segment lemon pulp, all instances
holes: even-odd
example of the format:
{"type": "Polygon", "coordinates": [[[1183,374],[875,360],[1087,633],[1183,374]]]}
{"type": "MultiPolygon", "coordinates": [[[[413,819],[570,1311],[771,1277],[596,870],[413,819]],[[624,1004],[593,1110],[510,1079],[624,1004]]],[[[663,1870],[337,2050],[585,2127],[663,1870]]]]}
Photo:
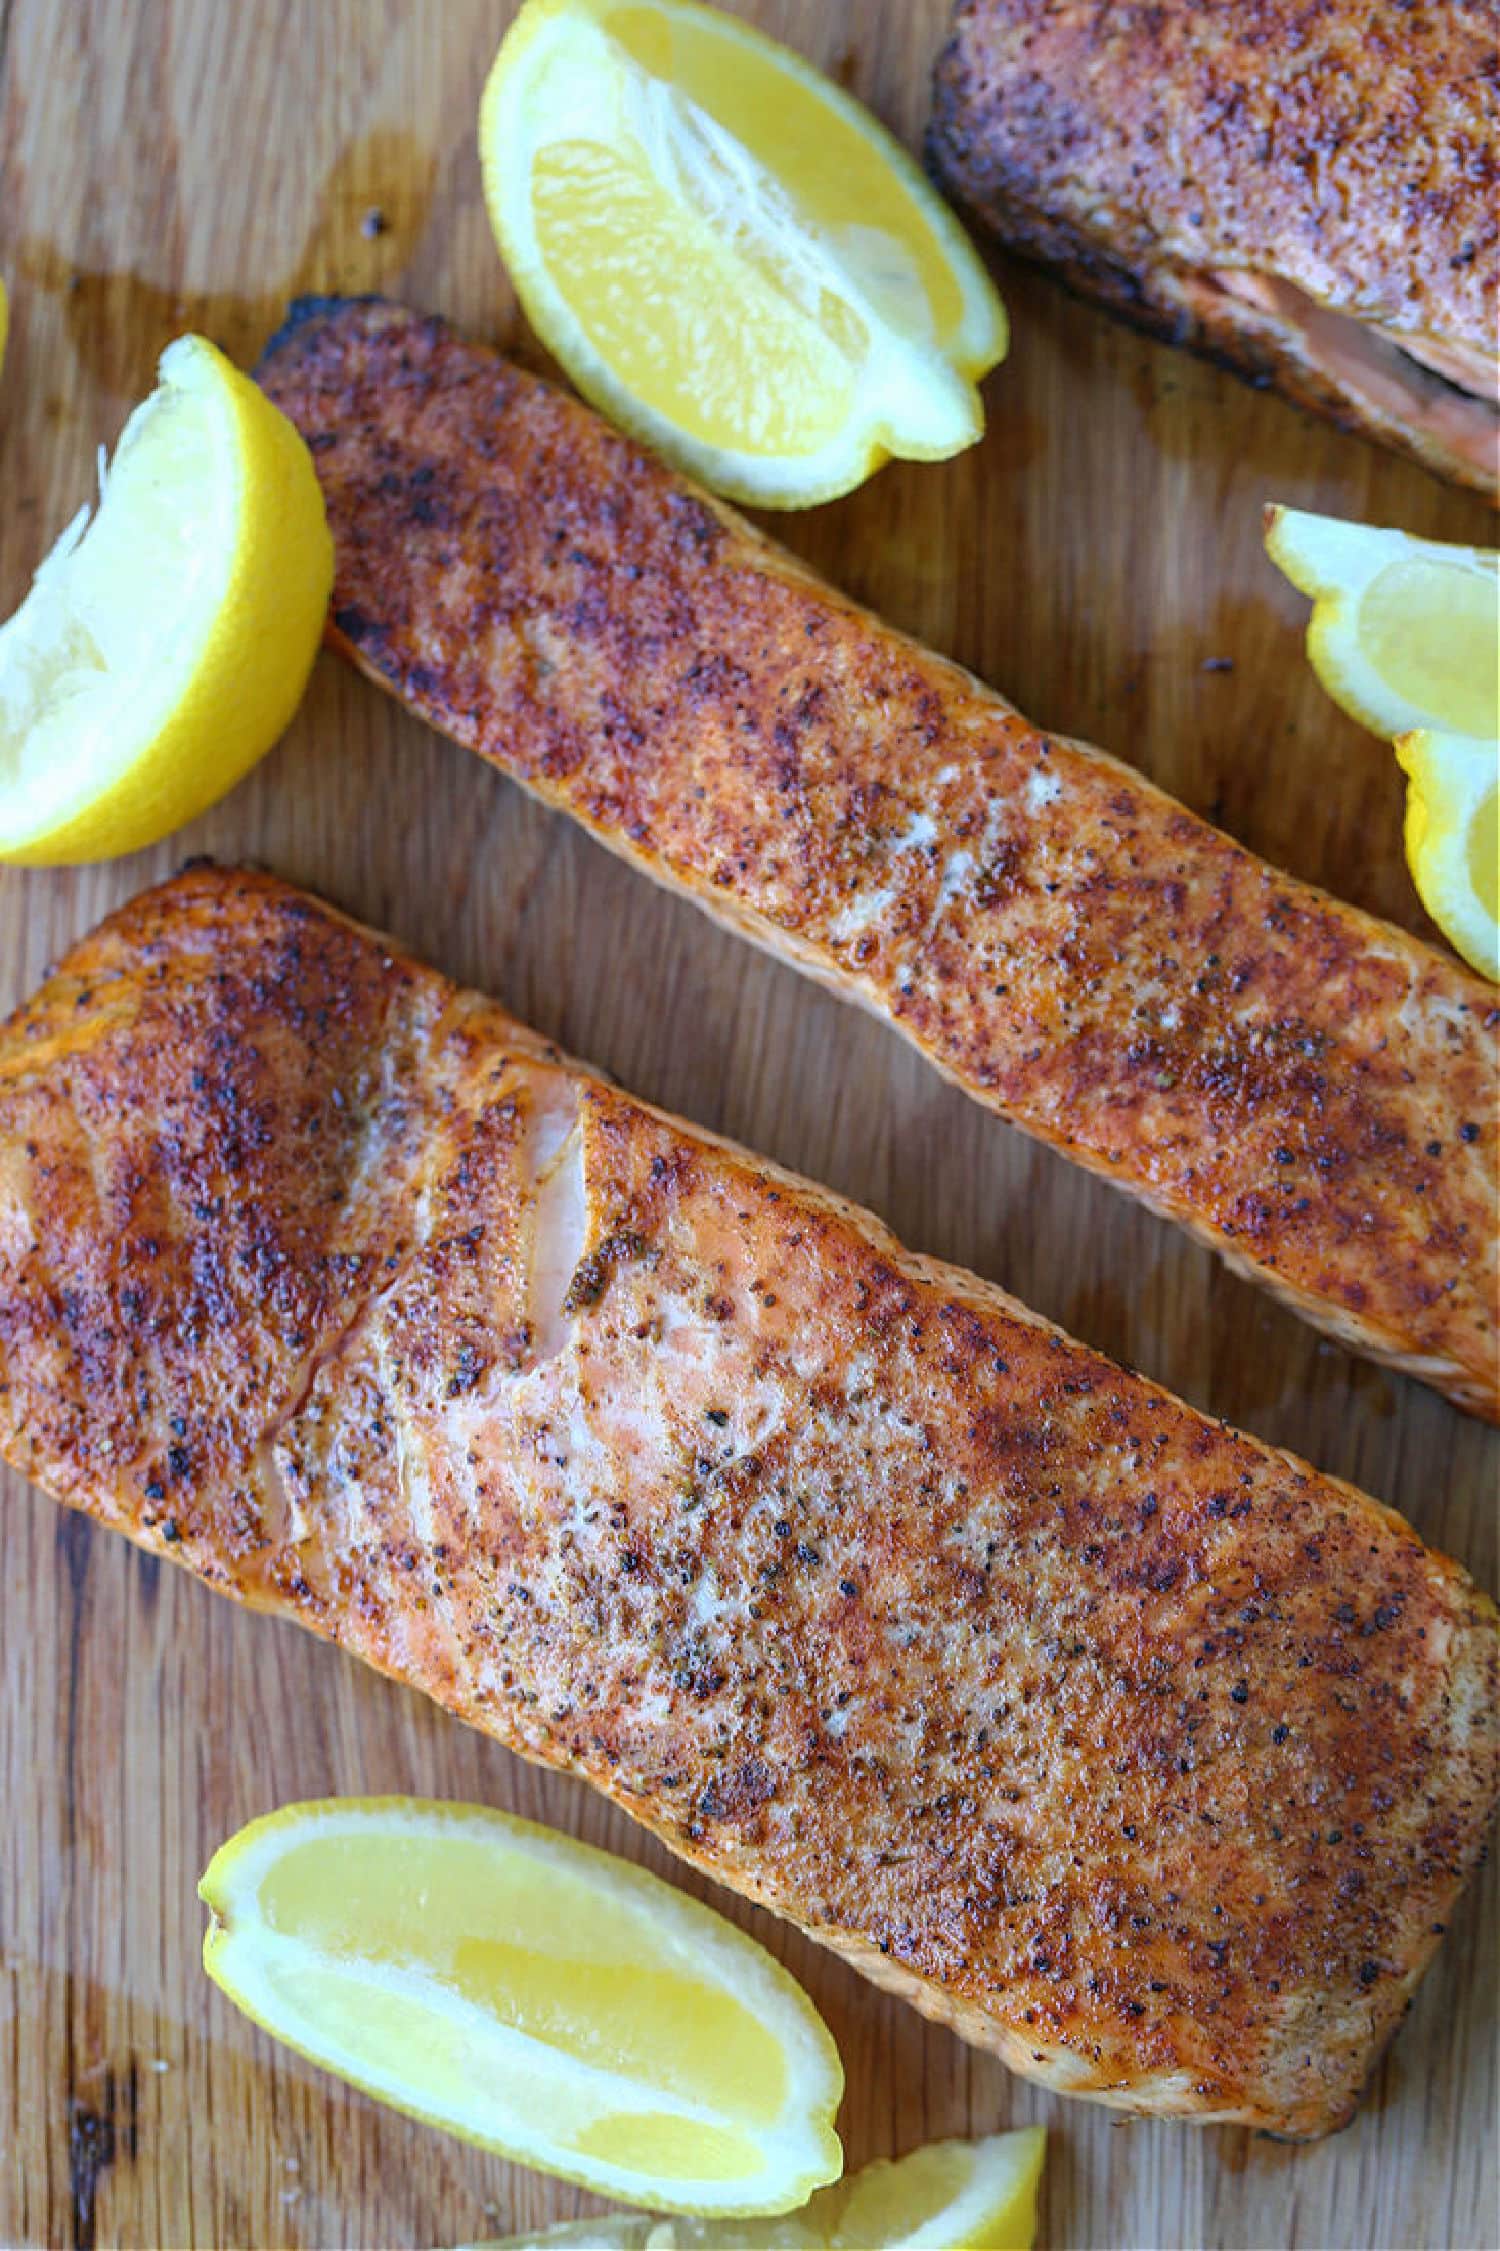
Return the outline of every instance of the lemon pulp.
{"type": "Polygon", "coordinates": [[[1392,561],[1379,571],[1361,596],[1356,632],[1376,673],[1402,705],[1417,707],[1454,734],[1494,734],[1500,702],[1500,622],[1495,576],[1479,568],[1457,568],[1425,558],[1392,561]]]}
{"type": "MultiPolygon", "coordinates": [[[[746,268],[704,227],[693,249],[703,288],[687,297],[673,286],[683,253],[671,230],[660,225],[661,198],[646,168],[595,145],[575,143],[542,153],[532,187],[538,244],[560,288],[569,298],[590,348],[626,388],[651,402],[678,430],[704,446],[791,456],[816,453],[849,417],[856,387],[850,356],[820,324],[801,319],[770,278],[746,268]],[[782,379],[775,387],[744,381],[740,338],[752,327],[766,355],[778,364],[782,379]],[[653,307],[649,321],[638,317],[642,303],[653,307]]],[[[857,353],[860,338],[845,337],[857,353]]]]}
{"type": "Polygon", "coordinates": [[[380,1866],[372,1867],[368,1840],[357,1828],[344,1836],[318,1829],[284,1851],[260,1882],[259,1903],[267,1928],[331,1959],[433,1974],[451,1994],[503,2025],[585,2063],[608,2057],[611,2068],[676,2094],[730,2107],[756,2125],[772,2124],[786,2100],[787,2074],[780,2046],[740,2002],[705,1985],[656,1946],[650,1912],[618,1902],[609,1917],[599,1916],[594,1872],[549,1868],[544,1917],[540,1917],[536,1862],[521,1853],[497,1854],[488,1836],[448,1826],[438,1836],[412,1825],[382,1836],[380,1866]],[[447,1923],[428,1923],[416,1948],[403,1905],[436,1881],[458,1911],[447,1923]],[[640,1964],[651,1962],[650,2008],[642,2007],[640,1964]],[[673,2027],[669,2046],[659,2037],[663,2019],[673,2027]]]}

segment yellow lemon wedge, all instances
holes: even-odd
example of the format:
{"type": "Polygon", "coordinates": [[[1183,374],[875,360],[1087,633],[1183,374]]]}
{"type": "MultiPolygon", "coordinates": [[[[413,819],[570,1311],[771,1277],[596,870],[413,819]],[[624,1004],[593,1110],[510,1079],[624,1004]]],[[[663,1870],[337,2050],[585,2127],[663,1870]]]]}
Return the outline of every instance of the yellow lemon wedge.
{"type": "Polygon", "coordinates": [[[1037,2199],[1045,2148],[1045,2130],[1030,2127],[972,2142],[952,2141],[927,2145],[899,2160],[874,2162],[841,2182],[817,2192],[801,2210],[784,2218],[729,2224],[712,2220],[659,2220],[643,2215],[608,2215],[506,2240],[488,2251],[520,2251],[523,2245],[573,2246],[586,2251],[1030,2251],[1035,2236],[1037,2199]]]}
{"type": "Polygon", "coordinates": [[[74,863],[124,853],[157,840],[215,802],[273,745],[301,698],[320,640],[333,578],[333,548],[314,468],[301,436],[255,385],[204,338],[189,335],[172,342],[160,358],[158,388],[131,414],[102,483],[97,513],[82,509],[43,562],[21,607],[0,628],[0,860],[32,864],[74,863]]]}
{"type": "Polygon", "coordinates": [[[722,2219],[653,2219],[643,2213],[608,2213],[599,2219],[571,2219],[538,2235],[509,2235],[499,2244],[471,2244],[467,2251],[523,2251],[524,2244],[572,2244],[579,2251],[1031,2251],[1036,2238],[1036,2199],[1048,2139],[1043,2127],[1030,2125],[1013,2134],[990,2134],[982,2141],[935,2141],[893,2161],[883,2159],[824,2189],[784,2219],[749,2219],[726,2227],[722,2219]]]}
{"type": "Polygon", "coordinates": [[[906,2251],[1029,2251],[1035,2235],[1037,2197],[1045,2148],[1045,2130],[1030,2128],[973,2142],[950,2141],[926,2146],[897,2161],[871,2164],[852,2177],[836,2215],[830,2241],[840,2251],[857,2247],[899,2247],[906,2251]]]}
{"type": "Polygon", "coordinates": [[[1308,654],[1325,689],[1356,721],[1394,741],[1409,782],[1405,834],[1407,862],[1424,905],[1457,951],[1482,974],[1500,980],[1500,845],[1497,841],[1497,775],[1500,771],[1500,556],[1491,551],[1421,540],[1398,531],[1273,506],[1266,511],[1266,549],[1288,578],[1315,602],[1308,630],[1308,654]]]}
{"type": "Polygon", "coordinates": [[[1307,638],[1309,657],[1328,695],[1371,732],[1389,738],[1426,727],[1462,735],[1496,736],[1500,728],[1500,557],[1490,551],[1426,541],[1395,530],[1273,506],[1266,510],[1266,548],[1272,559],[1297,588],[1315,601],[1307,638]]]}
{"type": "Polygon", "coordinates": [[[1005,355],[1005,312],[970,241],[910,157],[865,108],[801,58],[743,22],[689,0],[527,0],[499,49],[482,99],[480,146],[490,221],[529,320],[580,390],[620,424],[722,494],[773,507],[803,506],[852,489],[891,455],[936,460],[974,443],[984,428],[976,381],[1005,355]]]}
{"type": "Polygon", "coordinates": [[[841,2172],[842,2152],[832,2124],[844,2081],[834,2042],[801,1989],[767,1952],[718,1915],[638,1867],[532,1823],[486,1808],[386,1797],[299,1803],[250,1824],[217,1851],[199,1888],[213,1915],[203,1951],[206,1970],[241,2009],[292,2048],[402,2111],[514,2159],[629,2203],[719,2215],[787,2211],[841,2172]]]}
{"type": "Polygon", "coordinates": [[[1396,738],[1397,755],[1409,779],[1405,832],[1406,857],[1423,905],[1464,959],[1486,977],[1500,982],[1500,742],[1419,729],[1396,738]]]}

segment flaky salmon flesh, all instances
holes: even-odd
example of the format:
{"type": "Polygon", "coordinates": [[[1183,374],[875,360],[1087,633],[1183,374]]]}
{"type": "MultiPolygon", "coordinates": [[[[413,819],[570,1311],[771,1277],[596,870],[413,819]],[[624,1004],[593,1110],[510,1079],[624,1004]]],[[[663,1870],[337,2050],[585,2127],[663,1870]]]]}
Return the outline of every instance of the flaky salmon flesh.
{"type": "Polygon", "coordinates": [[[0,1452],[48,1491],[246,1603],[302,1621],[530,1758],[580,1773],[702,1871],[792,1920],[934,2017],[1053,2088],[1140,2110],[1317,2135],[1346,2120],[1476,1861],[1500,1780],[1494,1607],[1390,1510],[1121,1371],[973,1276],[905,1252],[872,1216],[598,1082],[503,1014],[312,899],[263,876],[198,868],[107,920],[0,1033],[0,1452]]]}
{"type": "Polygon", "coordinates": [[[935,75],[928,153],[939,180],[983,227],[1136,325],[1208,355],[1494,499],[1500,467],[1500,16],[1492,0],[1200,0],[1170,8],[1123,0],[960,0],[935,75]]]}
{"type": "Polygon", "coordinates": [[[1183,1224],[1338,1339],[1437,1385],[1462,1406],[1500,1419],[1496,1236],[1500,995],[1450,957],[1271,868],[1104,753],[1039,731],[994,693],[825,587],[793,558],[580,405],[436,322],[376,300],[305,302],[262,360],[259,379],[311,445],[335,541],[334,640],[405,704],[719,919],[881,1015],[980,1102],[1183,1224]]]}

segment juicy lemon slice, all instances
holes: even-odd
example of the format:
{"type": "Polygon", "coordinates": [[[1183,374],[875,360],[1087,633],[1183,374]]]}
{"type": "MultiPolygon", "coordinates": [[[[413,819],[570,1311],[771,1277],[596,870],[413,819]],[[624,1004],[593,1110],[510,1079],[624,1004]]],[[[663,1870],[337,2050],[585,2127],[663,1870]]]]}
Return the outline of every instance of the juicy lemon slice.
{"type": "Polygon", "coordinates": [[[744,23],[688,0],[528,0],[500,47],[482,100],[480,143],[490,220],[530,321],[582,392],[629,430],[729,497],[775,506],[801,506],[852,489],[890,455],[941,459],[975,441],[984,423],[975,381],[1005,354],[1005,313],[968,238],[909,157],[869,112],[801,58],[744,23]]]}
{"type": "Polygon", "coordinates": [[[895,2162],[875,2162],[842,2182],[818,2192],[801,2210],[782,2219],[729,2225],[714,2221],[655,2220],[644,2215],[609,2215],[511,2239],[490,2251],[520,2251],[523,2245],[573,2246],[585,2251],[1029,2251],[1035,2236],[1037,2195],[1045,2147],[1044,2129],[1029,2128],[972,2142],[946,2142],[926,2146],[895,2162]]]}
{"type": "Polygon", "coordinates": [[[1405,834],[1407,860],[1424,905],[1457,950],[1477,971],[1500,982],[1500,758],[1500,742],[1423,730],[1397,737],[1396,752],[1409,779],[1405,834]]]}
{"type": "Polygon", "coordinates": [[[182,336],[160,360],[158,388],[130,415],[91,523],[85,506],[44,561],[21,608],[0,627],[0,859],[26,863],[74,863],[129,851],[156,840],[215,802],[273,745],[300,700],[320,639],[333,578],[333,549],[316,475],[301,436],[255,385],[201,337],[182,336]]]}
{"type": "Polygon", "coordinates": [[[1308,631],[1308,654],[1327,693],[1371,732],[1390,738],[1422,728],[1490,738],[1500,733],[1500,561],[1494,552],[1421,540],[1398,531],[1273,506],[1267,509],[1266,548],[1274,562],[1315,605],[1308,631]]]}
{"type": "Polygon", "coordinates": [[[526,1821],[485,1808],[388,1798],[300,1803],[250,1824],[218,1850],[199,1887],[212,1912],[204,1966],[242,2010],[301,2053],[399,2109],[500,2153],[627,2202],[719,2214],[787,2211],[839,2173],[843,2156],[832,2124],[844,2077],[832,2040],[799,1986],[756,1942],[645,1870],[526,1821]]]}
{"type": "Polygon", "coordinates": [[[1495,552],[1418,540],[1402,532],[1274,507],[1267,509],[1267,552],[1315,605],[1308,632],[1308,654],[1332,698],[1371,731],[1392,738],[1409,779],[1405,839],[1408,864],[1422,902],[1456,950],[1483,975],[1500,980],[1500,844],[1497,840],[1497,767],[1500,763],[1500,557],[1495,552]]]}

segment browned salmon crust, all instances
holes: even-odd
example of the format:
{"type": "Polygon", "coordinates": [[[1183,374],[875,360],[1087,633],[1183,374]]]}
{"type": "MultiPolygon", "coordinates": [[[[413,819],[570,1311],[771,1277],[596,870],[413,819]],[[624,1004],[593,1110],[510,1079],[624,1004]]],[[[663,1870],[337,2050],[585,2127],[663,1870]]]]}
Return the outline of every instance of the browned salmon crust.
{"type": "Polygon", "coordinates": [[[413,709],[721,920],[886,1017],[973,1097],[1179,1221],[1341,1340],[1425,1378],[1480,1414],[1500,1417],[1495,1230],[1499,998],[1452,959],[1273,870],[1103,753],[1039,732],[971,676],[880,623],[576,402],[433,321],[369,299],[307,305],[262,361],[261,381],[311,444],[335,537],[334,640],[413,709]]]}
{"type": "Polygon", "coordinates": [[[928,156],[941,183],[1003,242],[1056,268],[1070,285],[1146,329],[1211,356],[1493,498],[1500,459],[1500,164],[1500,56],[1494,0],[1208,0],[1174,8],[1123,0],[961,0],[935,76],[928,156]]]}
{"type": "Polygon", "coordinates": [[[903,1252],[876,1219],[592,1080],[506,1017],[313,900],[262,876],[199,869],[135,901],[84,942],[0,1034],[0,1452],[54,1494],[244,1601],[302,1621],[531,1758],[581,1773],[702,1870],[794,1920],[928,2012],[1047,2084],[1126,2107],[1316,2135],[1346,2119],[1474,1864],[1498,1784],[1494,1608],[1391,1511],[1122,1372],[971,1276],[903,1252]]]}

